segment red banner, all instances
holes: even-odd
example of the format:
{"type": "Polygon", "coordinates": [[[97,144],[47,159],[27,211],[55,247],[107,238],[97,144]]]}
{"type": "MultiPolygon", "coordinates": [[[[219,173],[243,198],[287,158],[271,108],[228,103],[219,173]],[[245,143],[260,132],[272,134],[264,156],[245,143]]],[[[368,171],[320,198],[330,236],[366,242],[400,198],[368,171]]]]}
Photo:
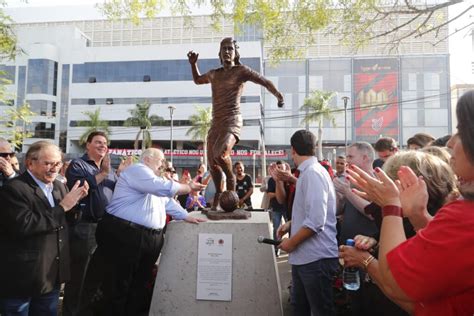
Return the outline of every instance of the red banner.
{"type": "Polygon", "coordinates": [[[354,60],[354,81],[355,103],[354,123],[355,129],[355,139],[366,141],[373,143],[381,136],[386,136],[398,139],[399,130],[398,93],[398,63],[398,59],[390,58],[392,59],[358,59],[354,60]]]}
{"type": "MultiPolygon", "coordinates": [[[[195,149],[197,150],[177,149],[173,149],[173,156],[178,157],[200,157],[204,154],[203,150],[195,149]]],[[[109,154],[119,155],[120,156],[141,155],[142,151],[141,149],[136,150],[134,149],[117,149],[119,148],[111,149],[109,147],[109,154]]],[[[242,150],[232,150],[231,156],[247,157],[251,157],[255,155],[257,157],[261,157],[261,151],[257,150],[242,150]]],[[[287,157],[285,150],[266,150],[266,157],[287,157]]],[[[164,149],[164,156],[170,156],[172,152],[168,149],[164,149]]]]}

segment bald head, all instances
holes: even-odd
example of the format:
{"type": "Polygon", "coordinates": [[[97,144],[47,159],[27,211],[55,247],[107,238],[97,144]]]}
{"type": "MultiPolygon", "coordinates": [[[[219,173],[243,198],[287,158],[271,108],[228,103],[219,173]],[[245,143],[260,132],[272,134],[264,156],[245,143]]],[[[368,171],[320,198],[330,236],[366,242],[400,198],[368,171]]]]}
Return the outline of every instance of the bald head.
{"type": "Polygon", "coordinates": [[[158,175],[162,166],[164,162],[165,161],[163,152],[161,150],[154,148],[148,148],[143,151],[141,156],[140,158],[141,162],[153,170],[154,173],[158,175]]]}

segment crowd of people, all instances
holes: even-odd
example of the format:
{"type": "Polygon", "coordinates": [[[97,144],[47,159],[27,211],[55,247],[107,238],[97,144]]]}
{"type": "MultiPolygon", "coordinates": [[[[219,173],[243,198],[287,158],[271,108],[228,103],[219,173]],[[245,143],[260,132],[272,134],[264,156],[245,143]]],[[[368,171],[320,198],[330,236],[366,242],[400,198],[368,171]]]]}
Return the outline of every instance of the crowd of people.
{"type": "MultiPolygon", "coordinates": [[[[458,132],[450,137],[434,138],[422,132],[411,137],[403,151],[391,137],[381,137],[374,145],[358,141],[349,145],[345,154],[335,157],[334,171],[329,163],[315,159],[316,137],[308,130],[299,130],[290,139],[292,169],[289,162],[279,161],[268,166],[269,176],[263,180],[261,189],[265,194],[261,207],[271,210],[274,238],[282,241],[275,250],[288,253],[292,271],[291,301],[295,315],[337,315],[332,283],[341,267],[339,257],[345,266],[358,268],[361,275],[361,289],[349,292],[351,315],[474,315],[474,259],[468,254],[473,250],[471,226],[474,222],[474,131],[470,126],[474,120],[474,90],[463,95],[457,104],[458,132]],[[355,247],[345,245],[347,239],[355,239],[355,247]]],[[[111,167],[106,133],[95,131],[87,138],[85,155],[65,163],[59,147],[47,141],[39,141],[29,147],[24,160],[24,173],[20,172],[15,155],[8,141],[0,138],[0,250],[4,256],[0,263],[0,315],[56,315],[61,287],[65,283],[62,315],[146,315],[150,305],[152,289],[148,286],[162,246],[167,221],[171,218],[195,224],[205,221],[189,212],[215,206],[214,194],[222,191],[228,174],[222,172],[216,183],[204,164],[199,165],[194,178],[187,169],[177,178],[175,168],[164,159],[163,151],[153,148],[144,150],[138,162],[125,158],[116,169],[111,167]]],[[[241,161],[233,164],[235,188],[240,206],[251,211],[254,186],[241,161]]]]}

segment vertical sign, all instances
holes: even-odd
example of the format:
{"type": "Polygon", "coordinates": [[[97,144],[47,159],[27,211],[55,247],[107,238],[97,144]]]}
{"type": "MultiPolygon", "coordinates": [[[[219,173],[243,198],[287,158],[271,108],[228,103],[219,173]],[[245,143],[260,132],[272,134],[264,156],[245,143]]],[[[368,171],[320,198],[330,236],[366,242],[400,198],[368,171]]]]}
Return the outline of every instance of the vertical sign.
{"type": "Polygon", "coordinates": [[[231,301],[232,287],[232,234],[212,234],[200,233],[198,238],[198,254],[197,277],[197,288],[196,299],[201,300],[231,301]]]}
{"type": "Polygon", "coordinates": [[[355,59],[353,72],[354,78],[355,108],[354,118],[355,134],[355,139],[374,143],[381,135],[391,137],[397,140],[399,135],[398,92],[399,60],[395,58],[382,58],[378,59],[355,59]]]}

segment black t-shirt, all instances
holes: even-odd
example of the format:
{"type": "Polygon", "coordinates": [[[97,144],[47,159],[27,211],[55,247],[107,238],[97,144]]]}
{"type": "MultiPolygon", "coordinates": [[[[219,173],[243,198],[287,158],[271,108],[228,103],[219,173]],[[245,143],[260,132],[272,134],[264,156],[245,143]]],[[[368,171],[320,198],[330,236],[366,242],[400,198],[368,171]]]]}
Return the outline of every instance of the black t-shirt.
{"type": "MultiPolygon", "coordinates": [[[[252,188],[253,188],[253,184],[250,176],[246,174],[242,180],[236,179],[236,191],[238,195],[239,199],[243,198],[248,191],[252,188]]],[[[250,196],[249,198],[244,201],[244,202],[248,207],[252,207],[251,200],[250,196]]]]}
{"type": "MultiPolygon", "coordinates": [[[[270,207],[271,207],[273,211],[277,211],[279,212],[286,213],[287,211],[287,205],[278,203],[276,197],[275,197],[270,200],[270,207]]],[[[275,193],[276,191],[276,183],[274,179],[272,178],[270,178],[268,182],[267,188],[267,192],[270,193],[275,193]]]]}
{"type": "Polygon", "coordinates": [[[375,222],[362,214],[347,200],[344,207],[343,219],[340,234],[340,243],[345,244],[347,239],[353,239],[356,235],[361,234],[367,236],[376,238],[378,236],[379,232],[375,222]]]}

